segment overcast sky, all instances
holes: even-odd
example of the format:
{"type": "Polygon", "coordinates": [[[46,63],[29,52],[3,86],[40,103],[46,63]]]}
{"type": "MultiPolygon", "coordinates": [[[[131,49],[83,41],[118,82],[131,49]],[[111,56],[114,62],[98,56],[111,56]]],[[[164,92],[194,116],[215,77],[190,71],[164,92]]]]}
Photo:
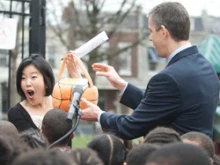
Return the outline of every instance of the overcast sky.
{"type": "MultiPolygon", "coordinates": [[[[200,16],[202,12],[202,10],[206,10],[208,14],[209,15],[216,16],[220,17],[220,0],[137,0],[137,4],[139,4],[143,7],[143,11],[144,13],[148,13],[150,9],[151,9],[158,4],[162,2],[169,1],[177,1],[181,3],[186,7],[188,11],[191,16],[200,16]]],[[[106,0],[105,9],[106,10],[115,10],[119,5],[122,1],[123,0],[106,0]]],[[[55,11],[62,13],[58,10],[61,9],[58,7],[61,7],[59,2],[67,4],[67,2],[70,0],[52,0],[55,4],[57,3],[56,7],[59,9],[55,11]]],[[[7,0],[0,0],[0,4],[3,2],[10,2],[7,0]]],[[[77,1],[82,3],[84,1],[82,0],[74,0],[74,2],[78,2],[77,1]]],[[[49,1],[47,7],[50,11],[49,1]]],[[[3,6],[0,5],[0,10],[3,6]]],[[[103,0],[99,0],[101,1],[103,0]]],[[[129,0],[131,1],[133,0],[129,0]]]]}
{"type": "MultiPolygon", "coordinates": [[[[187,9],[190,15],[197,16],[201,15],[202,10],[206,10],[209,15],[218,16],[220,16],[220,0],[174,0],[183,4],[187,9]]],[[[141,3],[145,10],[148,11],[153,7],[158,4],[165,1],[174,1],[172,0],[152,0],[150,4],[149,1],[145,0],[137,0],[141,2],[138,3],[141,3]]]]}
{"type": "MultiPolygon", "coordinates": [[[[158,4],[162,2],[169,1],[177,1],[183,4],[187,9],[190,15],[195,16],[200,16],[202,12],[202,10],[206,10],[209,15],[218,16],[220,17],[220,0],[137,0],[137,3],[142,5],[141,6],[143,7],[143,11],[144,13],[148,13],[150,9],[151,9],[158,4]]],[[[121,0],[107,0],[108,5],[104,5],[107,6],[106,9],[111,8],[111,9],[118,5],[119,3],[120,5],[121,0]]]]}
{"type": "MultiPolygon", "coordinates": [[[[213,16],[220,17],[220,0],[137,0],[136,4],[138,4],[142,6],[143,8],[142,12],[147,14],[152,8],[160,3],[168,1],[177,1],[183,4],[186,8],[190,15],[191,16],[201,16],[202,12],[202,10],[206,10],[207,14],[211,16],[213,16]]],[[[123,0],[106,0],[104,7],[104,10],[112,11],[117,10],[123,0]]],[[[62,3],[63,5],[67,5],[67,3],[71,0],[52,0],[55,5],[57,9],[55,9],[56,13],[57,16],[60,17],[62,12],[62,5],[59,4],[62,3]]],[[[49,15],[51,9],[52,10],[54,11],[54,6],[51,8],[48,1],[47,5],[48,13],[49,15]]],[[[74,0],[74,2],[79,3],[83,3],[83,0],[74,0]]],[[[99,0],[102,1],[104,0],[99,0]]],[[[131,1],[133,0],[129,0],[131,1]]]]}

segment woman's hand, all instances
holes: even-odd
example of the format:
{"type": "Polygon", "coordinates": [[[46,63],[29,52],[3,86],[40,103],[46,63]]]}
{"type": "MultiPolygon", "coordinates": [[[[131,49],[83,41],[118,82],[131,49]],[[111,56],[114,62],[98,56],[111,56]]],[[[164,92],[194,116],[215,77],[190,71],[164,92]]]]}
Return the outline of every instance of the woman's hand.
{"type": "Polygon", "coordinates": [[[76,60],[75,58],[74,60],[74,55],[73,57],[74,52],[70,51],[64,59],[64,61],[67,67],[69,73],[72,78],[81,78],[81,75],[78,68],[78,64],[76,60]]]}

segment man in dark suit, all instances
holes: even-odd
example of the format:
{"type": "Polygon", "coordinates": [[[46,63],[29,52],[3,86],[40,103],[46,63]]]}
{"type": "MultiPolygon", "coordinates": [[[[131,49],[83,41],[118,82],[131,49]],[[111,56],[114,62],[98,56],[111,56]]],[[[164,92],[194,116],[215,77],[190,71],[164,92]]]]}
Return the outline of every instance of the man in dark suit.
{"type": "Polygon", "coordinates": [[[174,2],[165,2],[153,8],[149,14],[148,26],[150,31],[149,39],[152,41],[159,56],[167,59],[168,63],[166,68],[151,78],[148,84],[145,92],[138,88],[126,82],[120,77],[112,66],[97,63],[92,66],[97,76],[105,76],[109,81],[113,87],[117,88],[122,92],[121,103],[135,110],[129,115],[120,115],[103,112],[98,106],[94,105],[84,99],[82,100],[88,104],[88,108],[82,111],[82,120],[99,121],[103,130],[112,132],[124,139],[131,139],[146,135],[152,129],[158,126],[163,126],[172,128],[181,134],[191,131],[200,131],[212,137],[213,122],[219,94],[219,84],[217,76],[211,65],[198,51],[197,47],[191,45],[189,41],[190,25],[190,21],[188,13],[184,7],[180,3],[174,2]]]}

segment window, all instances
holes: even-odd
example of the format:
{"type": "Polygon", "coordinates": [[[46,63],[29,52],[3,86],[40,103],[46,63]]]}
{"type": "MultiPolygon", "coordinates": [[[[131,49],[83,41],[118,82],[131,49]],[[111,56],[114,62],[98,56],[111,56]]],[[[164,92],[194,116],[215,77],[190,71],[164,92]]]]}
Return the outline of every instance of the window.
{"type": "Polygon", "coordinates": [[[8,65],[8,56],[2,55],[0,55],[0,67],[7,67],[8,65]]]}
{"type": "MultiPolygon", "coordinates": [[[[129,48],[124,51],[120,53],[119,58],[119,74],[122,75],[127,76],[131,75],[131,55],[132,57],[131,52],[131,48],[129,48]]],[[[126,42],[120,42],[118,45],[119,49],[121,49],[129,47],[129,45],[131,45],[130,43],[126,42]]]]}
{"type": "Polygon", "coordinates": [[[106,91],[104,90],[100,90],[98,91],[99,93],[98,105],[102,110],[106,110],[107,109],[106,105],[108,104],[106,104],[107,96],[106,91]]]}
{"type": "Polygon", "coordinates": [[[195,22],[194,18],[190,18],[190,23],[191,21],[190,26],[190,30],[193,31],[195,30],[195,22]]]}
{"type": "MultiPolygon", "coordinates": [[[[23,58],[25,58],[29,56],[29,42],[25,42],[24,45],[23,50],[24,48],[23,52],[24,50],[23,58]]],[[[22,50],[22,47],[21,48],[22,50]]]]}
{"type": "Polygon", "coordinates": [[[0,67],[7,67],[8,65],[8,58],[9,54],[8,56],[8,51],[4,50],[0,50],[0,67]]]}
{"type": "Polygon", "coordinates": [[[52,44],[47,47],[48,61],[52,68],[55,68],[56,66],[55,60],[56,58],[56,45],[54,44],[52,44]]]}

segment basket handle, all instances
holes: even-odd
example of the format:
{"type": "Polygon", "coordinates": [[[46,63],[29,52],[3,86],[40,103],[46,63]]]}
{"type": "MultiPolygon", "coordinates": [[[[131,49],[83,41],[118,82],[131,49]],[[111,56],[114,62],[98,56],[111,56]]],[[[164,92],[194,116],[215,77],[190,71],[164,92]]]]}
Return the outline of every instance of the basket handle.
{"type": "MultiPolygon", "coordinates": [[[[73,54],[72,54],[76,60],[79,65],[79,66],[81,69],[83,73],[87,79],[89,84],[89,87],[93,87],[94,86],[91,78],[87,70],[81,60],[77,55],[73,54]]],[[[65,66],[64,60],[63,59],[61,66],[58,76],[58,81],[60,81],[62,75],[64,70],[65,66]]],[[[65,58],[68,56],[66,55],[64,58],[65,58]]]]}

